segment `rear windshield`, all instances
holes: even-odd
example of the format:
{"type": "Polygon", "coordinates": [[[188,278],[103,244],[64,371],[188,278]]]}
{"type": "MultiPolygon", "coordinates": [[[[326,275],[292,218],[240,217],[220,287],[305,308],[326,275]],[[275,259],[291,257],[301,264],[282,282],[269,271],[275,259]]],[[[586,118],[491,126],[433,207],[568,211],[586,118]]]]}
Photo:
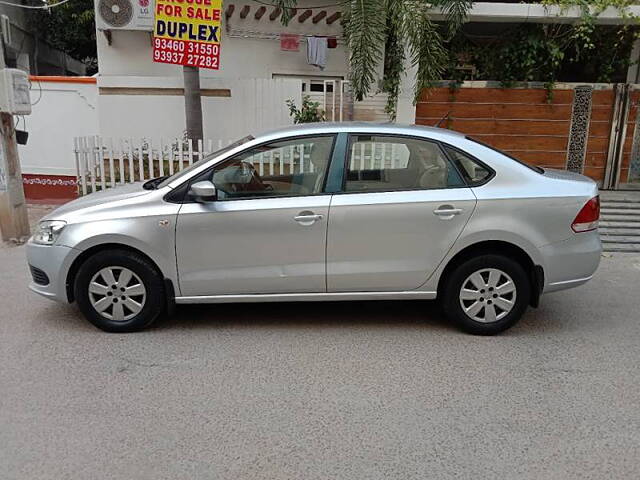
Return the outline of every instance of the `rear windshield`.
{"type": "Polygon", "coordinates": [[[470,141],[474,142],[492,150],[505,156],[530,169],[538,173],[543,174],[545,170],[541,167],[529,164],[520,160],[515,157],[496,148],[483,142],[468,136],[464,137],[470,141]]]}

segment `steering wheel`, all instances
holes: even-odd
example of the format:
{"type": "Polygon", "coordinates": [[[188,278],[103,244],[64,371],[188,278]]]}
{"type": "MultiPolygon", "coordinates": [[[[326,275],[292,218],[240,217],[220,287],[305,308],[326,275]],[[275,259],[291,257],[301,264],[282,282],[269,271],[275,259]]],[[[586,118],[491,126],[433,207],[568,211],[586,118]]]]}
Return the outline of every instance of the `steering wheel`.
{"type": "Polygon", "coordinates": [[[273,186],[268,185],[263,182],[253,164],[244,161],[240,163],[242,170],[241,175],[244,177],[242,182],[234,183],[234,191],[250,191],[252,192],[273,190],[273,186]]]}

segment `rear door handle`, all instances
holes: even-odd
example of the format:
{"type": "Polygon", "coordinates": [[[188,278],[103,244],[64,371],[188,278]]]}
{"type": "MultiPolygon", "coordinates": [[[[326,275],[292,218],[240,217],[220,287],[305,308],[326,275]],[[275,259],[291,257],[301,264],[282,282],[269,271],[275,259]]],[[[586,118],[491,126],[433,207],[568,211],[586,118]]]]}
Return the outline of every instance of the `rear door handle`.
{"type": "Polygon", "coordinates": [[[297,216],[293,217],[294,220],[302,225],[311,225],[317,221],[323,218],[323,214],[315,214],[312,212],[305,211],[301,212],[297,216]]]}
{"type": "Polygon", "coordinates": [[[453,218],[453,216],[461,214],[464,210],[460,208],[455,208],[449,205],[444,205],[433,211],[433,213],[438,216],[442,218],[453,218]]]}
{"type": "Polygon", "coordinates": [[[323,218],[324,217],[320,214],[315,214],[311,215],[299,215],[294,217],[294,220],[299,221],[319,220],[323,218]]]}
{"type": "Polygon", "coordinates": [[[449,209],[439,209],[433,212],[437,215],[456,215],[460,214],[464,210],[457,208],[453,208],[449,209]]]}

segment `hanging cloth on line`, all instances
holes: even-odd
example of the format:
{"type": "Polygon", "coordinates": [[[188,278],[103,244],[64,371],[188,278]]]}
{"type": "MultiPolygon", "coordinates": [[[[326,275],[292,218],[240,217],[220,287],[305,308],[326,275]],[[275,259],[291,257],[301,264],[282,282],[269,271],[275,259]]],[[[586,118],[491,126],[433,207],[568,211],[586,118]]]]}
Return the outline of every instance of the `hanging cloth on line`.
{"type": "Polygon", "coordinates": [[[327,51],[327,37],[307,37],[307,56],[308,64],[316,66],[322,70],[326,67],[327,51]]]}
{"type": "Polygon", "coordinates": [[[282,51],[293,51],[298,52],[299,50],[300,38],[300,34],[292,34],[280,33],[280,45],[282,51]]]}

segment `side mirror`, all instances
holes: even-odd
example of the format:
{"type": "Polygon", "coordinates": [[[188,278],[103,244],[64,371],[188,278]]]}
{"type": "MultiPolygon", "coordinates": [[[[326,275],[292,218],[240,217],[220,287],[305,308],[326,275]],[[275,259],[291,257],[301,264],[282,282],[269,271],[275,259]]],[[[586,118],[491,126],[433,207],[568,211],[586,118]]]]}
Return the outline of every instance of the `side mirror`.
{"type": "Polygon", "coordinates": [[[217,191],[215,185],[210,181],[202,181],[195,183],[190,187],[189,194],[193,199],[199,202],[208,202],[215,201],[217,197],[217,191]]]}

